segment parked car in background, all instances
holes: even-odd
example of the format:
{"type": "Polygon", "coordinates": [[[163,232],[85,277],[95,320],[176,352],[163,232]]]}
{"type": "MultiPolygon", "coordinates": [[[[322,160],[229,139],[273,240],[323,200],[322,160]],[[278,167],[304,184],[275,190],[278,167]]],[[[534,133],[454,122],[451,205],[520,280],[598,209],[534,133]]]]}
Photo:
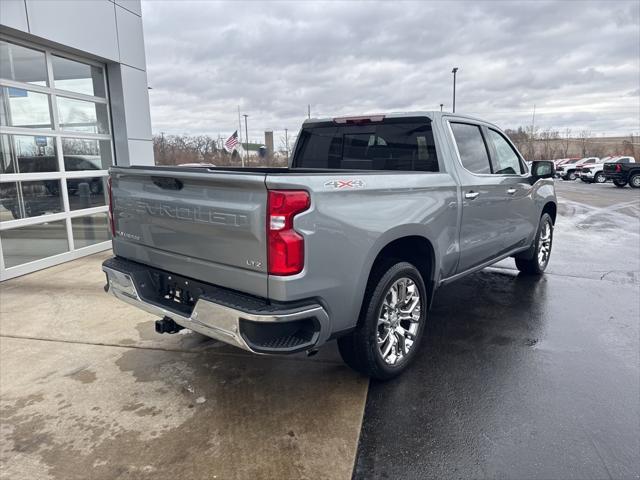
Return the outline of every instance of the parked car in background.
{"type": "Polygon", "coordinates": [[[572,163],[575,161],[581,160],[580,159],[580,157],[576,157],[572,158],[566,158],[558,159],[554,160],[554,164],[557,170],[558,165],[559,166],[568,163],[572,163]]]}
{"type": "Polygon", "coordinates": [[[585,165],[581,165],[577,167],[577,173],[580,179],[581,180],[586,183],[605,183],[607,180],[604,174],[603,169],[604,164],[611,161],[614,161],[617,157],[608,156],[606,157],[602,157],[599,162],[591,164],[585,165]]]}
{"type": "Polygon", "coordinates": [[[434,112],[305,120],[288,168],[172,167],[111,167],[109,184],[110,212],[114,257],[103,262],[109,292],[120,299],[158,316],[156,331],[169,334],[187,328],[246,350],[267,355],[311,351],[335,337],[343,360],[354,369],[377,379],[388,379],[402,372],[416,355],[436,288],[511,256],[520,272],[542,275],[550,258],[557,207],[551,162],[533,162],[530,170],[508,137],[497,126],[471,117],[434,112]]]}
{"type": "Polygon", "coordinates": [[[620,156],[613,161],[605,164],[603,171],[606,178],[612,180],[615,186],[622,188],[628,183],[632,188],[640,188],[640,164],[637,164],[634,157],[628,156],[620,156]]]}
{"type": "Polygon", "coordinates": [[[559,166],[572,161],[577,160],[581,160],[578,158],[556,158],[553,162],[557,169],[558,165],[559,166]]]}
{"type": "Polygon", "coordinates": [[[557,167],[556,172],[556,176],[561,178],[564,180],[569,180],[574,181],[578,176],[578,167],[582,167],[590,164],[594,164],[600,159],[597,157],[587,157],[576,160],[572,160],[557,167]]]}

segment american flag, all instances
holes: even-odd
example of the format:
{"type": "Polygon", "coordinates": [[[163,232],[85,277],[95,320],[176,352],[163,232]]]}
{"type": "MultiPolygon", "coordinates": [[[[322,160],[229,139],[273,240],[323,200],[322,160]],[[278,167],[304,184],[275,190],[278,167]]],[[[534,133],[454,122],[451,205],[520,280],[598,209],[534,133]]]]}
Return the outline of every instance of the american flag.
{"type": "Polygon", "coordinates": [[[229,151],[233,151],[233,150],[238,144],[238,131],[236,130],[225,142],[224,144],[225,148],[229,151]]]}

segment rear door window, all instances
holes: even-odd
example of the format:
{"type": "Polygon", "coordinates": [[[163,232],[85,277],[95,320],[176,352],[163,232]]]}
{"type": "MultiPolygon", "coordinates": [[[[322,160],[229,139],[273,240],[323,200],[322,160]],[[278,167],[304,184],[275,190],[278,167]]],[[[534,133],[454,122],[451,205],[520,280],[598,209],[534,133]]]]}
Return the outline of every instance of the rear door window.
{"type": "Polygon", "coordinates": [[[473,173],[480,174],[491,174],[491,170],[488,152],[479,126],[465,123],[457,123],[451,122],[451,126],[462,164],[464,168],[473,173]]]}
{"type": "Polygon", "coordinates": [[[494,148],[495,156],[492,157],[493,173],[501,175],[512,174],[523,174],[522,165],[518,155],[516,152],[506,139],[498,132],[492,129],[488,129],[488,137],[494,148]]]}
{"type": "Polygon", "coordinates": [[[330,123],[304,128],[301,133],[293,164],[297,168],[361,170],[386,170],[435,172],[439,171],[435,145],[430,122],[426,119],[412,120],[397,120],[393,119],[385,122],[360,125],[337,125],[330,123]]]}

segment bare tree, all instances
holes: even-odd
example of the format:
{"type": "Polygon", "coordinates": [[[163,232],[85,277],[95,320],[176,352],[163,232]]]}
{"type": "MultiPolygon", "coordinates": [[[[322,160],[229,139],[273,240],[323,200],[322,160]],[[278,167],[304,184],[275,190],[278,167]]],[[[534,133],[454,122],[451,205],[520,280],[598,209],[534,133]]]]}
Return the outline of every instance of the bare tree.
{"type": "Polygon", "coordinates": [[[590,152],[590,141],[593,136],[590,130],[580,130],[578,137],[580,141],[582,157],[588,156],[590,152]]]}
{"type": "Polygon", "coordinates": [[[546,129],[541,132],[539,136],[539,159],[555,159],[558,151],[558,141],[560,137],[559,132],[555,130],[550,129],[546,129]]]}
{"type": "Polygon", "coordinates": [[[518,127],[516,130],[506,129],[505,132],[521,153],[526,154],[526,150],[528,147],[529,139],[527,134],[522,127],[518,127]]]}
{"type": "Polygon", "coordinates": [[[638,154],[640,151],[638,140],[632,133],[628,139],[624,139],[621,143],[621,154],[633,156],[638,162],[638,154]]]}
{"type": "Polygon", "coordinates": [[[154,135],[153,142],[155,161],[157,165],[177,165],[187,163],[209,163],[225,165],[231,164],[231,155],[223,149],[219,149],[216,139],[212,137],[204,135],[198,136],[176,135],[167,135],[154,135]]]}
{"type": "Polygon", "coordinates": [[[563,137],[562,139],[560,152],[561,158],[567,158],[569,154],[569,150],[571,142],[571,130],[570,128],[566,128],[563,132],[563,137]]]}

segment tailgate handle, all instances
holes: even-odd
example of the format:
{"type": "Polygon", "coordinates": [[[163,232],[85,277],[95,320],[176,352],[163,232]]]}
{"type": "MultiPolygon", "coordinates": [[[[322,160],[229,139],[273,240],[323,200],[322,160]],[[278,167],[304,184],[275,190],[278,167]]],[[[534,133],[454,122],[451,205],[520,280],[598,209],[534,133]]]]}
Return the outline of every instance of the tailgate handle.
{"type": "Polygon", "coordinates": [[[183,187],[183,183],[179,180],[175,178],[159,177],[152,177],[152,180],[155,185],[163,189],[170,190],[181,190],[183,187]]]}

